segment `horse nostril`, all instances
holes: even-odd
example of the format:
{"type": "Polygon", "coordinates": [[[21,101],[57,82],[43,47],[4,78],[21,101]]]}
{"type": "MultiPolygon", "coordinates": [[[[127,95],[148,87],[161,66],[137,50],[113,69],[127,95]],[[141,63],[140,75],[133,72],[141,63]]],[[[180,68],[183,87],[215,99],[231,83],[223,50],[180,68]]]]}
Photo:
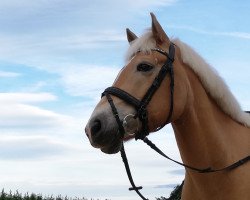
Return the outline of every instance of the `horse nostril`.
{"type": "Polygon", "coordinates": [[[96,134],[101,130],[101,121],[100,120],[96,120],[92,123],[91,130],[91,134],[95,135],[96,134]]]}

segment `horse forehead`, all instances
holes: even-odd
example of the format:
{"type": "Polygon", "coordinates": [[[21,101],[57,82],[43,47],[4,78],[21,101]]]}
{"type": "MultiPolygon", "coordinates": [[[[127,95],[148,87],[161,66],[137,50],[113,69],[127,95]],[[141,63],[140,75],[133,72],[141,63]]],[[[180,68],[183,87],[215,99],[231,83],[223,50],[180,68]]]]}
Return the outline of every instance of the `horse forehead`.
{"type": "Polygon", "coordinates": [[[133,56],[129,61],[128,61],[126,66],[131,65],[133,66],[135,64],[139,64],[141,62],[146,61],[151,62],[151,63],[156,65],[160,62],[164,62],[166,59],[167,58],[163,55],[162,55],[159,53],[152,51],[145,52],[139,51],[134,55],[133,56]]]}
{"type": "Polygon", "coordinates": [[[167,59],[166,58],[165,56],[153,51],[147,52],[137,51],[136,54],[133,55],[130,60],[128,60],[124,67],[123,66],[117,75],[116,80],[115,78],[114,84],[116,83],[119,78],[121,78],[121,76],[125,76],[122,78],[126,78],[126,74],[132,71],[132,68],[133,70],[135,66],[141,62],[146,61],[152,62],[152,64],[157,65],[161,62],[163,62],[167,59]]]}

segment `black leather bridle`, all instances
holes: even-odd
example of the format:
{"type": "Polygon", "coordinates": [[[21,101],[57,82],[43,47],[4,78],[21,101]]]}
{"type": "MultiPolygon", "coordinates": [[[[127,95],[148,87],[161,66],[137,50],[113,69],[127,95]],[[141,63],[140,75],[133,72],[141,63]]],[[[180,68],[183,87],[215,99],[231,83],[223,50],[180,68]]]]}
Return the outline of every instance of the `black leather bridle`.
{"type": "MultiPolygon", "coordinates": [[[[115,87],[108,87],[102,94],[102,96],[106,96],[109,102],[113,112],[116,115],[118,115],[117,111],[116,112],[115,106],[110,95],[113,95],[123,100],[134,107],[135,108],[137,112],[134,118],[138,117],[141,121],[142,125],[141,131],[136,133],[135,135],[135,139],[142,139],[142,140],[149,134],[148,125],[148,115],[147,106],[155,93],[160,86],[160,85],[168,73],[170,77],[170,108],[168,116],[165,123],[169,122],[172,116],[173,110],[173,106],[174,80],[174,76],[173,65],[175,53],[175,48],[173,43],[171,43],[169,49],[169,53],[166,52],[158,48],[151,49],[153,50],[151,51],[156,51],[166,56],[167,56],[167,60],[163,65],[160,70],[158,74],[155,78],[151,86],[150,86],[142,99],[143,100],[139,100],[130,94],[123,90],[119,88],[115,87]]],[[[121,132],[119,133],[124,134],[124,131],[121,131],[122,129],[120,122],[119,117],[117,116],[117,122],[119,126],[121,132]]]]}
{"type": "MultiPolygon", "coordinates": [[[[148,89],[145,94],[141,101],[139,100],[127,92],[119,88],[115,87],[109,87],[102,93],[102,97],[106,96],[112,110],[114,116],[118,125],[121,138],[123,138],[125,133],[124,127],[122,122],[119,117],[119,114],[112,99],[111,94],[123,100],[134,107],[136,111],[134,118],[138,117],[141,122],[142,126],[140,132],[135,133],[135,140],[140,139],[144,141],[148,145],[157,152],[164,157],[184,167],[200,173],[209,173],[230,170],[234,169],[242,165],[250,160],[250,156],[249,155],[242,159],[230,165],[220,169],[213,169],[210,167],[203,169],[196,168],[186,164],[177,161],[169,157],[165,154],[154,144],[146,137],[149,133],[148,124],[148,115],[147,106],[155,93],[160,86],[165,77],[169,74],[170,80],[170,107],[168,115],[165,123],[161,127],[157,128],[157,130],[161,129],[166,123],[170,122],[173,113],[174,103],[174,72],[173,67],[175,52],[175,46],[172,42],[169,47],[169,54],[163,50],[156,48],[151,49],[151,51],[155,51],[161,53],[167,57],[166,61],[161,68],[158,74],[155,78],[152,84],[148,89]]],[[[129,190],[135,190],[138,195],[144,200],[148,200],[138,191],[143,188],[140,185],[139,187],[135,186],[130,170],[124,147],[123,143],[120,151],[125,167],[129,180],[132,186],[129,190]]]]}

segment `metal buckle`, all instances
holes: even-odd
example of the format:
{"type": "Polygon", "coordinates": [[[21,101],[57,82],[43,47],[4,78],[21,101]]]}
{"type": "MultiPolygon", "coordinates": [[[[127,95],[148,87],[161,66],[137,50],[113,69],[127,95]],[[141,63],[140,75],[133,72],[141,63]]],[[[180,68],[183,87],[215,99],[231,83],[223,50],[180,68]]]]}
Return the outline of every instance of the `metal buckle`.
{"type": "Polygon", "coordinates": [[[139,123],[137,119],[135,119],[135,115],[133,114],[129,114],[125,116],[123,120],[123,127],[125,131],[125,133],[131,136],[135,135],[138,131],[139,125],[139,123]]]}

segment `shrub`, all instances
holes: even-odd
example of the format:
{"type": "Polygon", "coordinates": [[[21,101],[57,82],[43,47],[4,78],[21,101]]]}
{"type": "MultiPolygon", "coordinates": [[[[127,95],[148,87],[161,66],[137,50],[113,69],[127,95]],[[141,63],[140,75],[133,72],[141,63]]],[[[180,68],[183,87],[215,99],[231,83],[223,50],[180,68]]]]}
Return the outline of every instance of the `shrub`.
{"type": "Polygon", "coordinates": [[[156,200],[181,200],[181,196],[182,188],[184,182],[183,181],[181,185],[177,185],[172,192],[171,191],[170,197],[166,198],[164,197],[156,198],[156,200]]]}

